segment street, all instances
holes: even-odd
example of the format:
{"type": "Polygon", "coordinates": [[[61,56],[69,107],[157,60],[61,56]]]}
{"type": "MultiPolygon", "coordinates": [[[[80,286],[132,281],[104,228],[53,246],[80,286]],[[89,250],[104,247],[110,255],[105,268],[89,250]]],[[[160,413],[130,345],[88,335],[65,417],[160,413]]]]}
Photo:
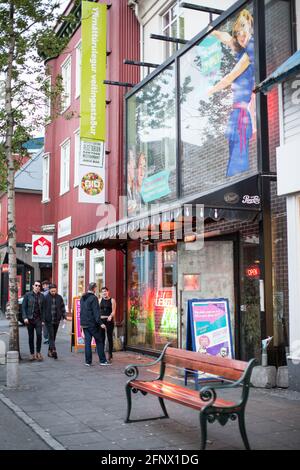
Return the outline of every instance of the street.
{"type": "MultiPolygon", "coordinates": [[[[0,401],[1,413],[0,438],[0,449],[33,449],[62,448],[72,450],[183,450],[198,450],[200,434],[198,413],[190,409],[167,402],[170,419],[124,424],[126,409],[126,401],[124,389],[126,378],[123,371],[126,365],[131,363],[148,362],[149,358],[137,354],[126,352],[115,353],[113,365],[109,367],[99,367],[94,356],[94,366],[90,368],[84,367],[84,358],[82,352],[70,353],[70,323],[68,329],[59,329],[57,345],[58,361],[46,357],[46,345],[42,351],[45,358],[43,362],[29,362],[29,355],[26,329],[20,326],[20,338],[22,358],[20,365],[20,387],[16,390],[8,390],[5,386],[5,367],[0,365],[0,397],[5,396],[44,432],[45,443],[27,426],[23,423],[0,401]]],[[[300,449],[300,393],[277,389],[271,390],[251,389],[250,396],[246,411],[246,426],[251,447],[255,449],[300,449]]],[[[223,428],[217,423],[208,426],[208,450],[231,449],[244,449],[236,422],[230,422],[223,428]]],[[[158,402],[152,397],[145,397],[139,394],[133,398],[133,417],[137,418],[157,416],[160,412],[158,402]]],[[[168,374],[168,380],[182,382],[183,378],[176,375],[173,368],[168,374]]],[[[0,320],[0,332],[8,331],[8,321],[0,320]]],[[[188,386],[193,387],[193,381],[188,386]]]]}

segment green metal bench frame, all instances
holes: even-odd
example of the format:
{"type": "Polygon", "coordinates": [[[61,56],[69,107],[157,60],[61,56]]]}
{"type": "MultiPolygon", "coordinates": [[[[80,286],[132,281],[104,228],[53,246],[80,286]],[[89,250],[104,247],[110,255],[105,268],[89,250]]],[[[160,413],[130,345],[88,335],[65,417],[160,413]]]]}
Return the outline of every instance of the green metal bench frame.
{"type": "MultiPolygon", "coordinates": [[[[258,362],[254,358],[247,363],[246,367],[239,380],[220,384],[212,383],[200,388],[199,393],[199,399],[207,404],[200,409],[201,446],[201,450],[205,450],[207,439],[207,422],[212,423],[217,420],[224,427],[230,419],[234,421],[238,419],[240,433],[246,449],[251,450],[246,432],[245,423],[245,409],[249,395],[251,374],[254,366],[258,362]],[[227,390],[233,389],[238,387],[242,387],[241,399],[233,406],[225,407],[218,407],[214,405],[217,398],[217,391],[222,389],[227,390]]],[[[150,363],[134,365],[135,364],[128,365],[125,370],[125,375],[131,379],[127,382],[125,388],[127,400],[127,413],[125,423],[127,423],[150,420],[146,419],[131,420],[130,417],[132,406],[132,393],[138,393],[139,391],[145,396],[152,391],[147,391],[139,390],[138,387],[130,385],[139,377],[139,368],[148,368],[160,363],[160,372],[158,376],[152,380],[143,381],[145,384],[154,382],[158,380],[163,381],[165,376],[166,364],[163,360],[166,352],[170,345],[168,343],[164,348],[160,356],[154,361],[150,363]]],[[[168,396],[162,394],[158,399],[163,412],[163,416],[149,419],[163,419],[169,417],[164,401],[164,398],[168,399],[168,396]]],[[[181,404],[186,406],[183,401],[181,404]]],[[[198,355],[201,353],[193,353],[198,355]]],[[[186,387],[181,388],[186,390],[186,387]]]]}

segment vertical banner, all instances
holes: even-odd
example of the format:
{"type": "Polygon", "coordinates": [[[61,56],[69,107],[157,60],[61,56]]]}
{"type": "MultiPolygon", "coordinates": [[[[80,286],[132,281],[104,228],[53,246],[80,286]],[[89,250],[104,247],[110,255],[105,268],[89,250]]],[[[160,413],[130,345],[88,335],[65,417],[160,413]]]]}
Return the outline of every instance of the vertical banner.
{"type": "Polygon", "coordinates": [[[202,300],[195,299],[188,301],[188,316],[187,347],[201,353],[217,356],[234,358],[231,330],[229,304],[228,299],[214,299],[202,300]]]}
{"type": "Polygon", "coordinates": [[[80,138],[79,181],[79,202],[86,203],[105,203],[105,140],[106,128],[105,124],[106,106],[106,92],[104,82],[106,75],[106,23],[107,5],[83,1],[82,4],[82,49],[80,120],[80,138]]]}
{"type": "Polygon", "coordinates": [[[105,106],[106,94],[104,82],[106,75],[106,18],[107,8],[106,4],[100,4],[86,1],[82,1],[82,47],[81,74],[80,121],[80,138],[95,141],[105,141],[105,106]]]}

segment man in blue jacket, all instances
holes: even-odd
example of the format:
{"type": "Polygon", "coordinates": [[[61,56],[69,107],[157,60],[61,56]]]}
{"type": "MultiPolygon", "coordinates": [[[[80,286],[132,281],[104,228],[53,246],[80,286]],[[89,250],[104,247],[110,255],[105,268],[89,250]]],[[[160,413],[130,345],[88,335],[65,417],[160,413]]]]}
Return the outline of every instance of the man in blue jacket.
{"type": "Polygon", "coordinates": [[[85,362],[86,366],[92,366],[92,351],[91,346],[92,338],[94,337],[96,343],[96,347],[99,358],[100,365],[109,365],[104,352],[104,345],[100,331],[100,328],[106,328],[100,317],[100,308],[98,299],[95,293],[97,288],[96,283],[89,283],[88,290],[81,298],[80,303],[80,324],[83,331],[85,343],[85,362]]]}

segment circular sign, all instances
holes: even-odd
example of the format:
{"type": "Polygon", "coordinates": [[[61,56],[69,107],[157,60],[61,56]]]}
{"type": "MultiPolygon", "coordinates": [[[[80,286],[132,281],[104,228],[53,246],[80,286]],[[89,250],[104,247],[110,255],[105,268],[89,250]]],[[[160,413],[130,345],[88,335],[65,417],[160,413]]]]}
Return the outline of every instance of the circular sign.
{"type": "Polygon", "coordinates": [[[81,182],[81,187],[86,194],[90,196],[95,196],[101,193],[104,187],[104,183],[103,180],[100,175],[97,174],[93,172],[89,172],[82,177],[81,182]]]}

